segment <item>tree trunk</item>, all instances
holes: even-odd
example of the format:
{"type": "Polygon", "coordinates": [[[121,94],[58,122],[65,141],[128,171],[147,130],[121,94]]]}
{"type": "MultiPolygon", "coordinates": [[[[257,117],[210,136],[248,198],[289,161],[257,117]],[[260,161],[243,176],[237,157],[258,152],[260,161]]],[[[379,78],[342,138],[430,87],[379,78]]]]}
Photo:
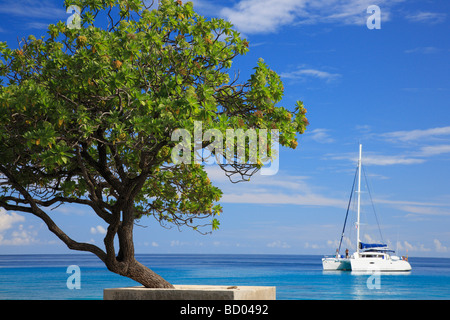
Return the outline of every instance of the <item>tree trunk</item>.
{"type": "Polygon", "coordinates": [[[159,275],[153,271],[136,260],[132,259],[129,263],[123,262],[115,263],[114,266],[107,265],[108,269],[113,272],[118,274],[129,278],[141,284],[147,288],[174,288],[173,285],[168,282],[159,275]]]}
{"type": "Polygon", "coordinates": [[[128,273],[129,273],[128,277],[140,283],[144,286],[148,288],[174,288],[173,285],[168,282],[159,275],[147,267],[143,265],[138,261],[134,260],[132,264],[128,269],[128,273]]]}
{"type": "Polygon", "coordinates": [[[159,275],[136,260],[135,256],[133,236],[134,218],[134,210],[133,203],[125,200],[121,206],[117,202],[118,211],[113,213],[116,220],[111,222],[104,240],[105,246],[107,253],[104,263],[110,271],[129,278],[141,284],[147,288],[173,288],[173,286],[159,275]],[[116,233],[118,237],[119,249],[116,257],[114,246],[114,240],[116,233]],[[122,212],[123,221],[118,220],[122,212]]]}

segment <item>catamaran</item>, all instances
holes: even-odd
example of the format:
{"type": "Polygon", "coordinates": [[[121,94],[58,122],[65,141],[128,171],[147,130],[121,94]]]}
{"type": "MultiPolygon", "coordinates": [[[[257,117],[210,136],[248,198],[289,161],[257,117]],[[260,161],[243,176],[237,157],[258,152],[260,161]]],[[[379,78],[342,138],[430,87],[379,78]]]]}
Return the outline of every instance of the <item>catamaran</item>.
{"type": "Polygon", "coordinates": [[[389,249],[386,244],[376,243],[364,243],[360,241],[361,184],[362,150],[362,146],[360,143],[359,148],[359,156],[357,168],[358,183],[357,198],[357,220],[356,224],[357,232],[357,242],[356,251],[350,257],[346,249],[346,255],[340,255],[340,250],[345,230],[350,204],[355,186],[356,174],[344,223],[339,246],[334,257],[326,257],[322,258],[323,270],[330,271],[385,271],[389,272],[398,271],[409,271],[412,269],[407,257],[401,257],[396,256],[394,251],[389,249]]]}

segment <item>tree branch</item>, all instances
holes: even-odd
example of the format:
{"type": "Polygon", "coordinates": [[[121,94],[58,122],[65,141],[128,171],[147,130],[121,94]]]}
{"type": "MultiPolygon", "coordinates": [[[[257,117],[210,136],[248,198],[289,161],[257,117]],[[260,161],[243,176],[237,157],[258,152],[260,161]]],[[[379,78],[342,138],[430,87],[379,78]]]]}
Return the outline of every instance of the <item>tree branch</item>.
{"type": "Polygon", "coordinates": [[[2,165],[0,165],[0,171],[6,176],[13,187],[18,192],[23,196],[25,201],[30,205],[30,207],[26,207],[15,205],[11,205],[0,199],[0,205],[7,210],[11,210],[31,213],[44,221],[50,231],[55,234],[58,238],[66,244],[69,249],[81,251],[87,251],[92,253],[99,257],[104,262],[106,258],[106,253],[97,246],[87,243],[81,243],[74,240],[64,233],[46,213],[38,207],[38,204],[28,192],[28,191],[17,182],[13,174],[2,165]]]}

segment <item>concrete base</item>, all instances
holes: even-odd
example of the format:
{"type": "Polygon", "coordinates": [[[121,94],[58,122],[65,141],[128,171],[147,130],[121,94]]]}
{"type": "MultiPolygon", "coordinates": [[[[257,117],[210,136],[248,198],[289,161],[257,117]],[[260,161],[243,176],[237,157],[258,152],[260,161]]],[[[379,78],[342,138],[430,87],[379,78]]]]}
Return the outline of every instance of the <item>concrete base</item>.
{"type": "Polygon", "coordinates": [[[104,300],[276,300],[276,287],[248,286],[225,286],[203,285],[174,285],[175,289],[160,289],[146,288],[142,286],[134,287],[104,289],[104,300]]]}

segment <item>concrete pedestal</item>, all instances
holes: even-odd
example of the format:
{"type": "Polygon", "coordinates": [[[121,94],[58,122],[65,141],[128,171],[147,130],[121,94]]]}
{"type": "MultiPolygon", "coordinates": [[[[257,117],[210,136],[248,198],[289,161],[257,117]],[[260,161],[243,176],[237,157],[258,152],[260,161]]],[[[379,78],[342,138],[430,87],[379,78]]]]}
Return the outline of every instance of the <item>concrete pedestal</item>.
{"type": "Polygon", "coordinates": [[[226,286],[204,285],[174,285],[175,289],[164,289],[160,288],[156,289],[150,288],[146,288],[142,286],[119,288],[104,289],[104,300],[276,300],[276,287],[248,286],[226,286]]]}

